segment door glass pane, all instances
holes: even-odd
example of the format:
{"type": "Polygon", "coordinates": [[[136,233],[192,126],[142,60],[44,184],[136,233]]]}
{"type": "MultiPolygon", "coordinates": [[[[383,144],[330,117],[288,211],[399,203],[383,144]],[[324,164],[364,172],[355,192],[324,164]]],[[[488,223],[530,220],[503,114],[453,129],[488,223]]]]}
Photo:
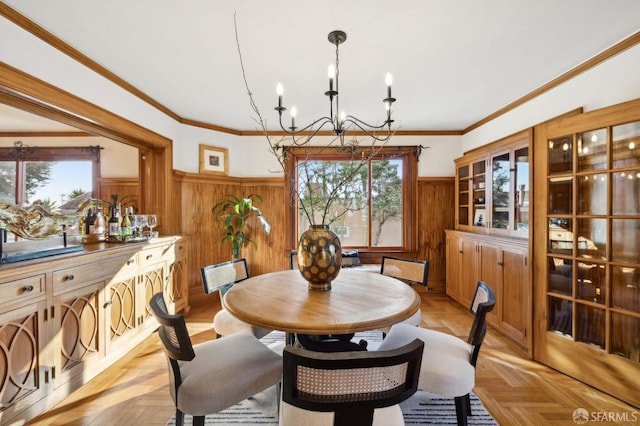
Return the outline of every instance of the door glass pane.
{"type": "Polygon", "coordinates": [[[528,231],[529,225],[529,172],[529,165],[528,148],[523,148],[515,151],[515,180],[514,184],[515,192],[515,204],[514,208],[515,220],[515,230],[520,231],[528,231]]]}
{"type": "Polygon", "coordinates": [[[577,214],[584,215],[605,215],[607,212],[607,174],[595,174],[577,177],[578,186],[577,191],[577,214]]]}
{"type": "Polygon", "coordinates": [[[640,170],[623,172],[616,172],[612,174],[612,214],[631,215],[635,215],[640,214],[640,170]]]}
{"type": "Polygon", "coordinates": [[[607,238],[607,219],[577,219],[578,237],[577,245],[578,255],[587,258],[606,259],[607,238]]]}
{"type": "Polygon", "coordinates": [[[571,136],[564,137],[550,140],[548,142],[549,153],[548,158],[549,173],[552,174],[572,172],[573,168],[572,146],[573,141],[571,136]]]}
{"type": "Polygon", "coordinates": [[[458,218],[460,225],[469,225],[469,167],[468,165],[458,168],[458,203],[459,207],[458,218]]]}
{"type": "Polygon", "coordinates": [[[473,163],[473,175],[472,179],[473,185],[473,226],[486,227],[487,223],[486,208],[485,209],[486,199],[486,176],[485,161],[483,160],[478,162],[473,163]]]}
{"type": "Polygon", "coordinates": [[[577,264],[577,297],[580,299],[586,300],[597,303],[604,304],[606,299],[606,289],[605,282],[606,272],[605,265],[583,262],[577,264]]]}
{"type": "Polygon", "coordinates": [[[379,247],[399,247],[403,245],[403,180],[403,159],[390,159],[388,160],[377,160],[371,162],[371,198],[372,246],[379,247]]]}
{"type": "Polygon", "coordinates": [[[613,168],[633,167],[640,165],[640,121],[612,127],[613,151],[613,168]]]}
{"type": "Polygon", "coordinates": [[[509,216],[510,178],[511,174],[510,169],[510,161],[509,154],[507,153],[492,158],[492,227],[496,229],[509,229],[509,216]]]}
{"type": "Polygon", "coordinates": [[[573,184],[573,178],[569,177],[563,177],[561,178],[551,178],[549,181],[549,193],[548,214],[572,214],[573,184]]]}
{"type": "Polygon", "coordinates": [[[554,297],[549,297],[549,317],[548,322],[550,331],[555,331],[565,335],[572,336],[572,302],[570,301],[554,297]]]}
{"type": "Polygon", "coordinates": [[[612,260],[615,262],[621,262],[640,263],[640,220],[636,219],[612,219],[612,260]]]}
{"type": "Polygon", "coordinates": [[[611,352],[637,362],[640,362],[640,331],[640,318],[632,317],[619,313],[613,312],[611,319],[612,323],[611,328],[611,352]]]}
{"type": "Polygon", "coordinates": [[[635,312],[640,312],[640,269],[634,267],[618,266],[613,266],[612,283],[612,307],[629,310],[635,312]]]}
{"type": "Polygon", "coordinates": [[[577,326],[576,328],[577,336],[576,340],[594,345],[604,349],[605,345],[605,310],[590,306],[579,304],[577,306],[577,326]]]}
{"type": "Polygon", "coordinates": [[[572,260],[555,257],[549,257],[549,275],[548,279],[549,287],[548,291],[570,296],[572,293],[572,272],[573,264],[572,260]]]}
{"type": "Polygon", "coordinates": [[[577,144],[578,158],[578,171],[604,169],[607,167],[607,133],[606,129],[598,129],[600,130],[591,131],[578,134],[577,144]]]}
{"type": "Polygon", "coordinates": [[[572,255],[573,243],[573,223],[571,219],[563,218],[549,218],[549,253],[556,253],[568,255],[572,255]]]}
{"type": "Polygon", "coordinates": [[[0,202],[14,204],[16,203],[16,161],[0,161],[0,202]]]}

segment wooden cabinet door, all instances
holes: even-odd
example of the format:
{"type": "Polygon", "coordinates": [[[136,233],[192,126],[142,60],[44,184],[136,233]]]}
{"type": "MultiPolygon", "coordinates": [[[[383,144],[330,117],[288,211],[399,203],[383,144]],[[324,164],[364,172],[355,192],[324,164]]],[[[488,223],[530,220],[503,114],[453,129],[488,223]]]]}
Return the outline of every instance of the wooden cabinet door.
{"type": "Polygon", "coordinates": [[[504,249],[502,252],[502,272],[501,303],[496,304],[500,309],[499,314],[500,327],[503,332],[517,342],[524,346],[529,346],[527,342],[527,329],[528,319],[530,315],[530,302],[529,296],[530,292],[528,275],[527,270],[527,253],[513,249],[504,249]]]}
{"type": "Polygon", "coordinates": [[[167,300],[168,308],[172,313],[188,311],[188,272],[186,267],[187,247],[185,241],[180,241],[172,245],[167,252],[170,256],[165,256],[168,267],[168,274],[164,289],[165,300],[167,300]]]}
{"type": "Polygon", "coordinates": [[[136,303],[137,299],[136,284],[139,276],[135,273],[128,276],[122,276],[113,280],[107,285],[106,294],[106,316],[109,327],[108,334],[106,338],[109,346],[123,336],[128,335],[136,329],[136,303]]]}
{"type": "MultiPolygon", "coordinates": [[[[168,277],[167,271],[166,262],[158,263],[146,266],[141,273],[136,292],[137,301],[136,305],[137,313],[137,326],[150,327],[154,326],[147,321],[153,316],[149,306],[149,301],[154,294],[164,291],[166,282],[168,277]]],[[[157,327],[157,322],[154,322],[157,327]]]]}
{"type": "Polygon", "coordinates": [[[460,245],[460,239],[451,235],[447,235],[446,244],[446,294],[450,297],[457,301],[461,301],[461,253],[462,249],[460,245]]]}
{"type": "Polygon", "coordinates": [[[10,311],[3,311],[0,315],[0,346],[4,349],[0,350],[0,405],[2,409],[0,413],[0,423],[5,424],[20,411],[36,402],[47,395],[50,381],[51,364],[42,359],[41,348],[46,347],[46,334],[42,317],[46,302],[42,300],[10,311]]]}
{"type": "Polygon", "coordinates": [[[460,256],[461,266],[461,291],[460,302],[464,307],[469,307],[474,294],[478,277],[478,244],[474,239],[461,238],[461,252],[460,256]]]}
{"type": "Polygon", "coordinates": [[[71,380],[77,374],[82,374],[95,368],[104,354],[104,332],[107,328],[105,326],[102,292],[105,286],[103,281],[82,286],[60,294],[54,297],[54,303],[51,316],[55,324],[53,341],[55,370],[54,381],[56,388],[71,380]]]}
{"type": "MultiPolygon", "coordinates": [[[[502,293],[502,286],[501,251],[498,246],[485,243],[480,243],[478,250],[479,255],[478,264],[478,279],[484,282],[493,289],[496,300],[496,307],[500,306],[503,300],[502,293]]],[[[492,325],[499,326],[499,309],[495,308],[487,315],[487,321],[492,325]]]]}

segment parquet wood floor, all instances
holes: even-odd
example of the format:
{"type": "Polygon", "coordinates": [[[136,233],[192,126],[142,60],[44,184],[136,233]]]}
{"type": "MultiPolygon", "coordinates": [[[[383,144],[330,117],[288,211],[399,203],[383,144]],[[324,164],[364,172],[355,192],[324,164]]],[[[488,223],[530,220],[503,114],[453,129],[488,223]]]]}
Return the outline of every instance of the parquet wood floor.
{"type": "MultiPolygon", "coordinates": [[[[630,421],[607,422],[602,420],[596,424],[640,424],[640,409],[632,407],[567,376],[526,358],[526,352],[490,328],[480,354],[475,391],[490,412],[501,425],[575,425],[571,415],[576,408],[584,408],[592,415],[609,413],[628,416],[630,421]],[[637,420],[630,417],[634,412],[637,420]]],[[[159,425],[164,426],[174,412],[168,389],[167,365],[156,333],[135,350],[52,409],[28,424],[33,425],[159,425]]],[[[468,311],[444,295],[422,295],[423,326],[447,332],[465,338],[472,320],[468,311]]],[[[194,307],[186,318],[194,343],[216,338],[210,324],[214,315],[219,305],[194,307]]]]}

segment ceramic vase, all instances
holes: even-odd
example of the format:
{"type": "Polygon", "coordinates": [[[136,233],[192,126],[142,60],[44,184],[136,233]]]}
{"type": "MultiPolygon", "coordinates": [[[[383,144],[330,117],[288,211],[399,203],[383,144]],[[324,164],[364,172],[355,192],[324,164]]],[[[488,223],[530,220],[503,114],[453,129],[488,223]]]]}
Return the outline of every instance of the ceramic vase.
{"type": "Polygon", "coordinates": [[[338,236],[334,232],[330,230],[328,225],[311,225],[301,236],[299,242],[297,252],[298,268],[304,279],[308,281],[308,288],[311,290],[326,291],[331,289],[331,283],[338,275],[340,271],[342,260],[341,243],[338,236]]]}

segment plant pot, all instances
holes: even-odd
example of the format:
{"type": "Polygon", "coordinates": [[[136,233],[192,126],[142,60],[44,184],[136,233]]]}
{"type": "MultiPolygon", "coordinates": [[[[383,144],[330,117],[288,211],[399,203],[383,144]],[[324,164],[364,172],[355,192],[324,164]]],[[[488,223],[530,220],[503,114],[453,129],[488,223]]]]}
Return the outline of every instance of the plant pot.
{"type": "Polygon", "coordinates": [[[308,289],[313,290],[326,291],[331,289],[331,283],[338,275],[340,271],[342,260],[341,243],[338,237],[334,232],[330,230],[328,225],[311,225],[301,236],[299,242],[297,251],[298,267],[303,278],[308,281],[308,289]]]}

